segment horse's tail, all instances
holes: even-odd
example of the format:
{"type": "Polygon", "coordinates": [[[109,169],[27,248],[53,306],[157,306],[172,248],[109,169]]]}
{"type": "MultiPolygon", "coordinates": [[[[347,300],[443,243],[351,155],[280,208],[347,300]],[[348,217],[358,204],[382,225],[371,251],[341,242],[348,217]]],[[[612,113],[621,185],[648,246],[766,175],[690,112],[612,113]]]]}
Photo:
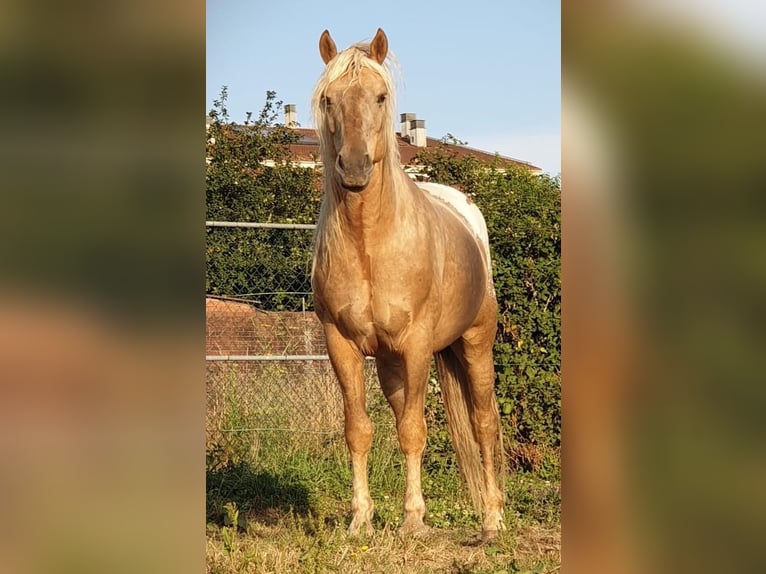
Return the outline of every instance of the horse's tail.
{"type": "MultiPolygon", "coordinates": [[[[474,508],[479,515],[482,511],[484,492],[483,470],[479,446],[475,439],[471,421],[471,415],[473,408],[467,373],[452,349],[449,347],[435,354],[436,365],[446,413],[450,437],[456,453],[459,469],[468,489],[474,508]]],[[[502,452],[502,432],[499,431],[495,455],[496,459],[502,452]]],[[[502,493],[503,490],[503,476],[498,476],[502,493]]],[[[495,459],[495,469],[499,466],[495,459]]]]}

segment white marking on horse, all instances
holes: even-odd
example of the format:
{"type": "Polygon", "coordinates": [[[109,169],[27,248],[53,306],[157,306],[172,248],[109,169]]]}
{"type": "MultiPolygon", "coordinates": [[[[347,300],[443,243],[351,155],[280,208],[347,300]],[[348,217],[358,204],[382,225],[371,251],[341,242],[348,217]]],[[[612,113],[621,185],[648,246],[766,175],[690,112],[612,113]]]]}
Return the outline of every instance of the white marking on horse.
{"type": "Polygon", "coordinates": [[[452,207],[464,220],[472,230],[483,247],[486,257],[488,276],[492,286],[492,279],[491,260],[487,226],[482,214],[476,205],[471,201],[469,197],[462,192],[452,187],[437,183],[429,182],[417,182],[418,187],[428,192],[431,196],[440,200],[452,207]]]}

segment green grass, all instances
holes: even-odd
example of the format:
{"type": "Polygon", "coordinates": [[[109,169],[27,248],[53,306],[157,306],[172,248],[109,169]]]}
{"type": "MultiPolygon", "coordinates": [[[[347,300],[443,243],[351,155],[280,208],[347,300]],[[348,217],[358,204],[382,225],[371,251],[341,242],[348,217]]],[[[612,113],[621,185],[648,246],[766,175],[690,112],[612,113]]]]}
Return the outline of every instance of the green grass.
{"type": "Polygon", "coordinates": [[[402,537],[389,526],[379,529],[371,537],[349,537],[341,526],[321,515],[298,516],[289,515],[269,524],[257,521],[247,521],[239,528],[208,525],[207,572],[225,574],[236,572],[270,573],[363,572],[392,572],[415,573],[432,572],[469,573],[546,573],[559,571],[558,533],[541,527],[524,526],[514,531],[505,532],[491,545],[481,545],[468,533],[462,530],[433,528],[428,534],[420,538],[402,537]]]}
{"type": "MultiPolygon", "coordinates": [[[[480,524],[461,483],[451,452],[446,452],[437,418],[429,423],[429,445],[424,456],[423,488],[430,531],[424,538],[401,537],[397,531],[402,519],[405,470],[391,414],[377,388],[369,390],[369,410],[376,429],[369,461],[369,485],[375,505],[374,534],[370,537],[350,537],[345,533],[350,519],[351,477],[349,457],[341,432],[342,419],[330,433],[251,430],[232,433],[232,423],[249,430],[268,422],[261,418],[263,410],[250,394],[276,392],[267,382],[276,380],[270,371],[268,380],[244,380],[227,374],[209,394],[216,408],[208,408],[207,535],[207,568],[209,573],[410,572],[492,573],[497,572],[557,572],[560,564],[560,483],[556,472],[511,472],[507,481],[506,523],[508,528],[490,546],[477,543],[480,524]]],[[[295,416],[280,413],[282,421],[295,416]]],[[[300,382],[310,389],[310,380],[300,382]]],[[[310,430],[310,421],[301,423],[310,430]]],[[[268,411],[273,415],[274,401],[268,411]]]]}
{"type": "Polygon", "coordinates": [[[371,538],[346,536],[350,516],[351,477],[345,446],[340,438],[317,440],[309,446],[283,436],[261,440],[274,450],[261,448],[259,464],[255,467],[246,463],[207,472],[208,573],[260,572],[556,572],[559,562],[558,487],[525,472],[508,477],[507,530],[489,547],[476,544],[480,525],[455,473],[424,474],[423,485],[428,510],[426,520],[433,530],[423,539],[401,538],[397,531],[402,515],[404,471],[395,441],[386,436],[378,438],[371,454],[370,489],[377,508],[373,522],[376,532],[371,538]]]}

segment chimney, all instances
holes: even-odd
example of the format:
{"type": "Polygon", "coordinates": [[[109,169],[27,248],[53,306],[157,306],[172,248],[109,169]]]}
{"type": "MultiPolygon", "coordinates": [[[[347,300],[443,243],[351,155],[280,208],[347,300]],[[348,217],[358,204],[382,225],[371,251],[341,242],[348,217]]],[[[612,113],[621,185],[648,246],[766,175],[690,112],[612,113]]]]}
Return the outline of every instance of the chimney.
{"type": "Polygon", "coordinates": [[[411,121],[416,119],[416,114],[412,113],[400,113],[401,129],[401,136],[406,139],[409,134],[409,126],[411,121]]]}
{"type": "Polygon", "coordinates": [[[410,143],[418,147],[426,147],[426,137],[425,120],[411,120],[410,122],[409,129],[410,143]]]}
{"type": "Polygon", "coordinates": [[[284,109],[285,115],[285,119],[284,123],[286,127],[294,128],[298,126],[297,117],[297,106],[294,104],[287,104],[284,109]]]}

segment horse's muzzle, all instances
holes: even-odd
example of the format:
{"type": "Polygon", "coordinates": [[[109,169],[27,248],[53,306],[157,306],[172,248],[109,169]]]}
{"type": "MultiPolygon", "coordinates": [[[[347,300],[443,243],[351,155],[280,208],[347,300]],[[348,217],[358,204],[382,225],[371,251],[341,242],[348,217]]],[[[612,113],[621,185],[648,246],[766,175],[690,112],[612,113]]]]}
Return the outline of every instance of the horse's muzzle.
{"type": "Polygon", "coordinates": [[[369,154],[353,153],[344,154],[342,151],[337,157],[335,167],[342,186],[349,191],[354,192],[361,192],[366,188],[369,183],[373,168],[371,159],[369,154]]]}

